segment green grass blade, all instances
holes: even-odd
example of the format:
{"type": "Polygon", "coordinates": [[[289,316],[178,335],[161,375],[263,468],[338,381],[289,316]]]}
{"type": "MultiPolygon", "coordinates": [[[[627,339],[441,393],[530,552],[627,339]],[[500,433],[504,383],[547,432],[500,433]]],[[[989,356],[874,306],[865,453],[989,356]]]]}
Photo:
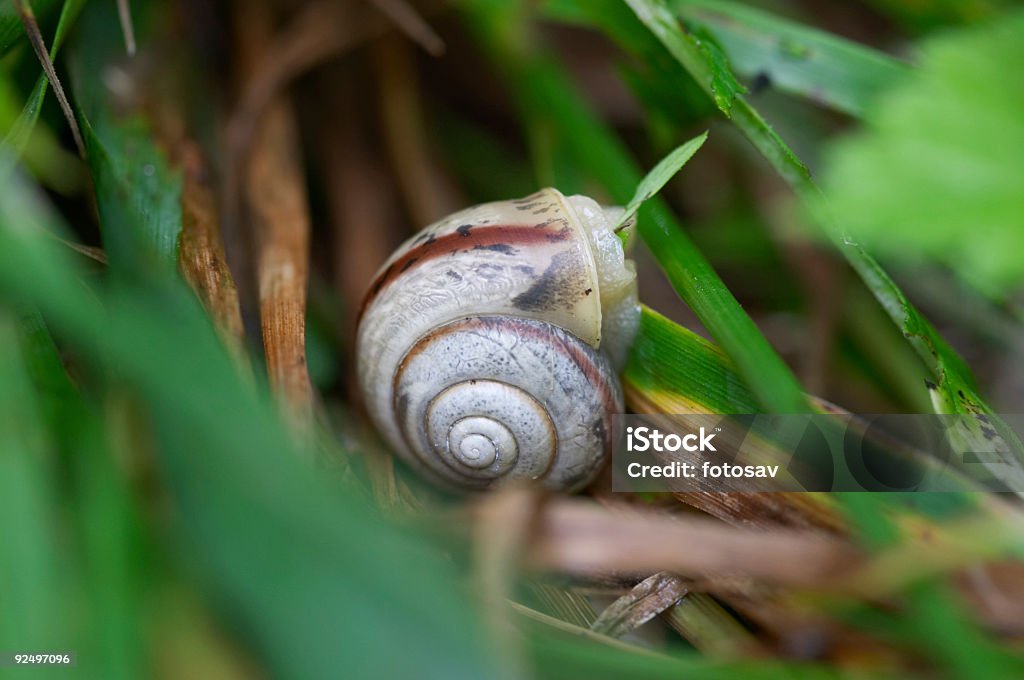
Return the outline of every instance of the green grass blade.
{"type": "MultiPolygon", "coordinates": [[[[640,327],[628,363],[622,375],[627,402],[640,412],[677,414],[696,413],[740,414],[761,412],[753,395],[743,382],[731,361],[716,347],[700,336],[643,306],[640,327]]],[[[977,508],[972,494],[982,488],[968,475],[962,475],[924,455],[906,460],[931,479],[940,480],[943,488],[959,491],[938,493],[880,494],[837,493],[828,496],[828,502],[836,498],[850,501],[852,527],[863,521],[862,532],[874,541],[882,524],[877,507],[913,512],[936,519],[977,508]]],[[[792,452],[771,446],[756,450],[770,464],[787,465],[792,452]]],[[[812,404],[818,413],[828,413],[837,408],[813,397],[812,404]]],[[[808,498],[811,503],[818,503],[823,497],[811,493],[808,498]]]]}
{"type": "Polygon", "coordinates": [[[655,196],[664,186],[686,163],[699,149],[707,139],[708,133],[704,132],[697,137],[679,146],[663,158],[641,181],[634,194],[627,205],[614,230],[618,232],[621,227],[632,218],[643,204],[655,196]]]}
{"type": "MultiPolygon", "coordinates": [[[[622,144],[592,112],[558,62],[533,47],[515,3],[474,1],[464,3],[471,26],[504,70],[526,119],[543,120],[573,152],[579,166],[587,169],[606,189],[613,200],[623,205],[629,201],[642,178],[641,172],[622,144]]],[[[798,381],[772,348],[703,255],[687,237],[665,203],[656,197],[639,209],[638,232],[656,257],[676,291],[687,302],[736,366],[763,409],[776,412],[804,412],[809,408],[798,381]]]]}
{"type": "Polygon", "coordinates": [[[62,435],[60,425],[67,414],[78,406],[79,396],[62,364],[58,349],[42,317],[36,309],[20,314],[19,327],[26,368],[39,397],[39,409],[50,430],[58,436],[62,435]]]}
{"type": "MultiPolygon", "coordinates": [[[[875,260],[844,232],[829,213],[824,196],[811,177],[808,169],[741,94],[734,93],[730,101],[720,104],[719,108],[765,157],[815,215],[827,234],[910,342],[932,373],[937,384],[933,400],[937,413],[984,414],[995,420],[993,412],[977,393],[969,369],[917,310],[875,260]]],[[[713,84],[728,79],[726,66],[711,56],[699,39],[683,30],[676,17],[663,2],[656,0],[626,0],[640,19],[717,103],[722,95],[713,84]]],[[[1011,471],[1000,470],[998,474],[1012,478],[1011,484],[1018,488],[1024,488],[1024,446],[1008,428],[1000,425],[999,429],[1011,450],[1011,471]]]]}
{"type": "Polygon", "coordinates": [[[150,272],[155,269],[173,273],[177,265],[178,238],[181,230],[181,175],[169,163],[165,153],[154,140],[152,126],[140,111],[125,112],[112,100],[113,95],[98,75],[124,57],[120,31],[114,3],[93,3],[80,15],[76,38],[69,47],[68,60],[73,90],[95,188],[104,247],[113,271],[150,272]]]}
{"type": "Polygon", "coordinates": [[[87,577],[85,597],[90,609],[89,643],[94,651],[86,661],[99,677],[128,680],[145,675],[146,661],[144,638],[145,584],[155,576],[144,566],[154,558],[151,546],[144,543],[139,516],[132,500],[133,490],[119,461],[140,459],[138,432],[131,429],[140,413],[129,405],[129,394],[114,392],[105,413],[96,413],[83,403],[78,413],[71,415],[65,426],[74,438],[70,451],[76,483],[74,513],[82,539],[83,572],[87,577]]]}
{"type": "MultiPolygon", "coordinates": [[[[45,75],[41,73],[20,115],[6,136],[4,142],[15,150],[18,155],[23,151],[38,120],[42,105],[49,87],[49,82],[45,75]]],[[[55,35],[49,51],[50,59],[54,61],[67,35],[85,4],[86,0],[66,0],[63,4],[55,35]]]]}
{"type": "MultiPolygon", "coordinates": [[[[545,629],[532,637],[537,677],[550,679],[583,678],[590,680],[617,680],[623,678],[642,678],[646,680],[677,680],[681,678],[705,680],[733,680],[740,678],[747,680],[840,680],[844,678],[866,678],[863,672],[832,669],[819,664],[801,663],[766,659],[759,661],[722,662],[693,654],[667,656],[656,653],[642,654],[630,654],[619,648],[590,641],[563,631],[545,629]]],[[[894,677],[881,673],[868,676],[876,680],[894,677]]]]}
{"type": "Polygon", "coordinates": [[[39,412],[36,397],[28,377],[16,323],[8,307],[0,304],[0,538],[0,612],[0,646],[5,650],[62,650],[68,633],[62,613],[69,592],[61,568],[59,545],[59,529],[54,511],[58,504],[53,495],[57,487],[53,465],[53,445],[39,412]]]}
{"type": "Polygon", "coordinates": [[[866,105],[879,91],[906,76],[910,71],[904,63],[881,52],[742,4],[716,0],[675,0],[671,6],[695,33],[711,34],[725,52],[729,62],[736,72],[746,77],[767,76],[773,87],[855,116],[862,114],[866,105]]]}
{"type": "MultiPolygon", "coordinates": [[[[71,518],[60,514],[76,540],[63,542],[59,560],[70,568],[81,624],[73,638],[64,638],[61,649],[74,649],[79,655],[78,663],[83,672],[95,677],[131,679],[143,675],[144,662],[140,608],[140,557],[149,558],[148,552],[140,545],[136,516],[127,484],[110,453],[103,421],[72,383],[62,363],[55,344],[41,315],[34,311],[20,316],[19,330],[26,371],[39,403],[40,421],[31,424],[51,433],[62,460],[72,462],[71,518]],[[77,547],[82,548],[80,563],[77,547]]],[[[124,446],[123,460],[136,455],[124,446]]]]}
{"type": "Polygon", "coordinates": [[[717,348],[702,337],[662,316],[649,308],[643,307],[640,328],[623,376],[627,389],[636,389],[671,413],[755,413],[760,411],[755,397],[746,386],[727,357],[717,348]]]}
{"type": "MultiPolygon", "coordinates": [[[[71,461],[72,518],[62,517],[75,536],[75,551],[63,548],[60,560],[65,564],[76,563],[73,573],[83,577],[75,580],[79,619],[84,623],[74,638],[64,640],[62,648],[74,648],[79,654],[78,664],[91,676],[130,679],[145,674],[141,620],[141,563],[152,556],[140,540],[137,516],[126,479],[113,458],[104,427],[115,419],[105,419],[84,399],[65,371],[56,345],[41,315],[35,311],[21,316],[19,327],[26,369],[38,399],[41,418],[65,461],[71,461]],[[81,562],[76,548],[81,547],[81,562]]],[[[138,456],[125,440],[120,450],[122,461],[138,456]]],[[[122,414],[136,414],[121,402],[122,414]]]]}
{"type": "Polygon", "coordinates": [[[957,600],[951,587],[934,582],[925,582],[910,588],[907,594],[910,624],[907,628],[921,652],[929,656],[948,668],[951,674],[961,678],[1001,678],[1021,677],[1021,658],[994,642],[971,618],[963,604],[957,600]]]}

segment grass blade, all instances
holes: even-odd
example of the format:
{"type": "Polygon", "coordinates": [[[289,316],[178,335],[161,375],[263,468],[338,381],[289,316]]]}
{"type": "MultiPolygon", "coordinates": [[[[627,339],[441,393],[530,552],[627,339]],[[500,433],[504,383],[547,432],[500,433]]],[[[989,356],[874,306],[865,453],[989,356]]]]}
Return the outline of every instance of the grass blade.
{"type": "Polygon", "coordinates": [[[78,124],[62,85],[56,73],[50,52],[46,48],[35,15],[25,0],[14,0],[15,7],[25,27],[25,31],[42,67],[44,73],[53,87],[56,96],[70,128],[77,148],[81,157],[85,158],[86,150],[78,124]]]}
{"type": "Polygon", "coordinates": [[[664,186],[686,163],[699,149],[707,139],[708,133],[704,132],[697,137],[679,146],[663,158],[643,179],[638,186],[632,198],[627,205],[614,230],[618,232],[636,213],[643,204],[655,196],[664,186]]]}
{"type": "MultiPolygon", "coordinates": [[[[95,190],[104,246],[112,271],[146,273],[175,271],[178,255],[178,240],[181,229],[181,174],[172,168],[164,151],[155,143],[151,126],[140,110],[140,101],[127,111],[114,100],[115,96],[97,74],[109,68],[128,79],[140,77],[117,62],[122,56],[116,10],[112,3],[98,2],[90,5],[80,16],[75,40],[69,48],[69,67],[95,190]]],[[[130,85],[143,91],[145,86],[136,80],[130,85]]]]}
{"type": "MultiPolygon", "coordinates": [[[[19,117],[9,131],[4,141],[8,145],[15,149],[19,156],[23,150],[38,121],[40,113],[50,81],[45,72],[38,79],[19,117]]],[[[73,25],[86,0],[64,0],[60,16],[49,54],[51,61],[55,59],[70,29],[73,25]]]]}
{"type": "Polygon", "coordinates": [[[700,336],[674,323],[645,306],[642,311],[640,328],[623,376],[625,392],[638,391],[658,405],[659,409],[666,413],[754,413],[760,411],[755,397],[745,385],[728,358],[717,348],[700,336]]]}
{"type": "Polygon", "coordinates": [[[136,44],[130,4],[130,0],[117,0],[119,20],[122,30],[126,51],[129,56],[134,56],[136,49],[136,44]]]}
{"type": "Polygon", "coordinates": [[[0,309],[0,534],[3,538],[0,555],[0,644],[5,650],[40,649],[64,649],[62,643],[67,635],[61,610],[68,594],[60,567],[59,534],[54,509],[59,503],[52,495],[56,485],[52,468],[52,444],[40,417],[34,392],[28,378],[16,326],[8,307],[4,305],[0,309]]]}
{"type": "Polygon", "coordinates": [[[910,71],[904,63],[883,53],[824,32],[739,3],[715,0],[675,0],[671,6],[695,33],[711,34],[724,50],[731,66],[744,77],[765,76],[781,90],[855,116],[861,115],[867,102],[879,91],[906,76],[910,71]]]}

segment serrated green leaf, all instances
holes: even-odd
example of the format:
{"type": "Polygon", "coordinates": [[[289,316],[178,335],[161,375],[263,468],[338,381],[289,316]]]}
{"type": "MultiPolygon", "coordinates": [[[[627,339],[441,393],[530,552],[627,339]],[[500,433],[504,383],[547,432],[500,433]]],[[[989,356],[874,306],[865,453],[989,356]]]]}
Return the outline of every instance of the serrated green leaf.
{"type": "Polygon", "coordinates": [[[922,44],[919,70],[912,79],[886,92],[867,113],[865,129],[834,146],[828,154],[823,185],[835,211],[856,238],[870,250],[908,264],[943,262],[966,282],[996,299],[1024,287],[1024,166],[1020,161],[1024,142],[1024,46],[1024,13],[989,24],[948,33],[922,44]]]}

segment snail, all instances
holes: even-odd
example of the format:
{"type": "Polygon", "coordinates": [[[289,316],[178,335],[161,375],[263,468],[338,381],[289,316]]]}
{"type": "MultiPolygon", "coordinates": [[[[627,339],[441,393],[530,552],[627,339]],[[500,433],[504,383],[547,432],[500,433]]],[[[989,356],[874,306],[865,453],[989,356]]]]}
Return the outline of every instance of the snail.
{"type": "Polygon", "coordinates": [[[527,197],[469,207],[429,226],[404,243],[381,267],[366,294],[358,323],[356,349],[359,384],[371,419],[394,450],[423,475],[442,485],[462,489],[481,489],[514,480],[532,480],[550,489],[575,491],[592,481],[611,452],[613,414],[623,412],[622,392],[618,377],[640,321],[635,269],[614,229],[622,208],[603,208],[589,197],[564,195],[549,187],[527,197]]]}

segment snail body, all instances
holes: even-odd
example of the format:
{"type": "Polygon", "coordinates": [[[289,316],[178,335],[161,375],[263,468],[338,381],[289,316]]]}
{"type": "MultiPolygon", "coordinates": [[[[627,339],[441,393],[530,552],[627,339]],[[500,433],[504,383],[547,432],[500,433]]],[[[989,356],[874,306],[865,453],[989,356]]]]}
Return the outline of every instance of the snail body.
{"type": "Polygon", "coordinates": [[[364,300],[357,333],[358,378],[370,416],[393,448],[409,463],[431,479],[449,487],[477,489],[510,480],[536,480],[548,488],[575,491],[591,481],[611,452],[613,414],[623,411],[617,372],[623,365],[639,321],[635,271],[613,229],[617,209],[603,209],[591,199],[545,189],[527,197],[470,207],[429,226],[400,246],[379,271],[364,300]]]}

